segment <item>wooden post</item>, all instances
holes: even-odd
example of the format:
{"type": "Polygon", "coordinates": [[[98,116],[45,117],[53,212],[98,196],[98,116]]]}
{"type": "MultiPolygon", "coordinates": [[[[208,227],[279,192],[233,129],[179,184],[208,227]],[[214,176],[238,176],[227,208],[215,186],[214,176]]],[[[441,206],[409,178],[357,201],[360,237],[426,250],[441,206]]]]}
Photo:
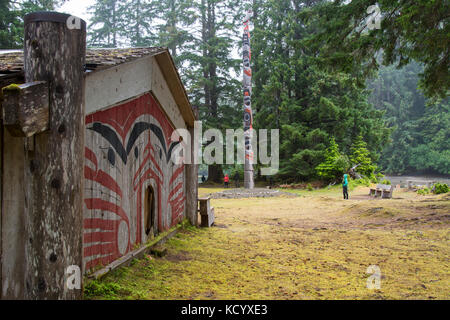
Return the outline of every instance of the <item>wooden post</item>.
{"type": "Polygon", "coordinates": [[[2,89],[3,103],[2,101],[3,113],[3,123],[13,136],[18,137],[30,137],[38,133],[44,132],[48,129],[49,121],[49,99],[48,95],[49,91],[48,84],[42,81],[40,82],[35,82],[18,85],[12,85],[2,89]]]}
{"type": "Polygon", "coordinates": [[[25,78],[26,82],[44,81],[48,83],[49,91],[49,105],[50,115],[48,131],[34,136],[34,151],[27,152],[25,166],[25,192],[27,196],[25,201],[26,229],[28,236],[25,247],[26,262],[25,271],[26,299],[78,299],[82,297],[82,290],[65,286],[68,276],[78,276],[74,273],[66,274],[66,270],[72,266],[80,268],[82,275],[82,231],[84,144],[84,71],[86,44],[86,23],[80,19],[64,14],[49,12],[39,12],[25,16],[25,37],[24,58],[25,78]]]}
{"type": "MultiPolygon", "coordinates": [[[[2,229],[3,207],[3,129],[2,112],[0,112],[0,257],[2,257],[3,251],[3,247],[2,236],[3,232],[2,229]]],[[[3,274],[2,266],[2,262],[0,260],[0,299],[2,298],[3,280],[2,274],[3,274]]],[[[0,94],[0,111],[2,108],[2,97],[0,94]]]]}
{"type": "Polygon", "coordinates": [[[195,153],[199,150],[195,146],[198,142],[195,138],[194,132],[194,128],[190,128],[191,144],[191,164],[186,164],[186,214],[189,221],[193,226],[198,226],[197,197],[198,199],[198,166],[195,162],[195,153]]]}
{"type": "Polygon", "coordinates": [[[215,209],[210,206],[210,198],[208,197],[206,198],[200,198],[198,199],[200,207],[199,212],[200,212],[201,220],[201,227],[205,227],[206,228],[210,227],[214,224],[215,218],[214,210],[215,209]]]}

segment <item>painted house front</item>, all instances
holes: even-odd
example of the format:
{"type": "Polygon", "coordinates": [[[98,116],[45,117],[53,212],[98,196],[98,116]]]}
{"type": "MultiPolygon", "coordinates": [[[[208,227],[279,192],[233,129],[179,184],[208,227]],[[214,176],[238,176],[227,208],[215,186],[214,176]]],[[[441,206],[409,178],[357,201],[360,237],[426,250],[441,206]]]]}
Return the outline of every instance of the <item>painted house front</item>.
{"type": "Polygon", "coordinates": [[[184,164],[176,165],[172,160],[172,156],[181,141],[172,141],[172,133],[179,128],[188,129],[188,123],[194,121],[195,117],[191,109],[184,108],[184,116],[175,95],[182,97],[184,93],[183,87],[168,84],[168,79],[176,83],[179,79],[167,50],[163,49],[156,50],[132,61],[87,74],[86,79],[86,104],[85,163],[83,256],[84,270],[88,272],[96,267],[107,265],[141,245],[159,233],[167,230],[179,223],[186,217],[186,169],[184,164]]]}
{"type": "MultiPolygon", "coordinates": [[[[82,249],[82,273],[88,273],[111,263],[141,246],[158,234],[167,230],[187,218],[192,224],[197,225],[197,165],[177,165],[173,163],[172,156],[181,142],[172,140],[172,133],[179,128],[190,130],[192,136],[196,118],[171,56],[166,48],[136,48],[132,49],[87,49],[84,77],[84,106],[85,124],[84,137],[78,137],[85,140],[84,159],[82,249]]],[[[2,284],[7,288],[6,281],[21,284],[22,273],[17,271],[19,266],[24,265],[24,250],[26,239],[22,231],[26,223],[21,217],[26,215],[22,199],[27,198],[23,192],[17,192],[0,184],[0,199],[14,198],[18,201],[2,201],[1,246],[4,255],[2,261],[2,284]],[[7,203],[15,203],[7,208],[7,203]]],[[[23,51],[0,51],[0,88],[15,83],[24,83],[23,51]]],[[[0,157],[0,174],[11,178],[9,167],[14,167],[13,150],[9,145],[17,145],[17,152],[21,157],[24,152],[22,144],[27,143],[26,139],[10,137],[7,128],[0,127],[0,149],[7,153],[0,157]],[[3,169],[3,159],[8,160],[7,166],[3,169]],[[2,145],[6,141],[8,148],[2,145]]],[[[7,292],[2,296],[15,298],[22,296],[22,292],[12,293],[7,292]]],[[[15,172],[22,176],[26,167],[22,165],[15,172]]],[[[63,149],[71,146],[61,145],[63,149]]]]}

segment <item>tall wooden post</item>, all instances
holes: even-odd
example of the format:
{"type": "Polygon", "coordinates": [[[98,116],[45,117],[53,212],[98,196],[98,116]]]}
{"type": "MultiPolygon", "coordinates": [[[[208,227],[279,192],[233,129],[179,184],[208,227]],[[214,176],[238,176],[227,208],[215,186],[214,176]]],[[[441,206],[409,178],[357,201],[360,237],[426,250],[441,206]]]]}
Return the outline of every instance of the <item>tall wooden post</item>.
{"type": "Polygon", "coordinates": [[[250,20],[253,14],[251,10],[246,15],[244,19],[243,51],[243,76],[244,98],[244,124],[245,146],[244,180],[244,187],[247,189],[254,189],[254,172],[253,167],[254,155],[252,147],[253,125],[253,117],[251,105],[252,87],[251,51],[250,42],[250,28],[249,26],[250,20]]]}
{"type": "MultiPolygon", "coordinates": [[[[24,64],[26,82],[44,81],[48,83],[49,107],[49,119],[48,130],[27,139],[28,151],[26,155],[25,180],[26,197],[25,206],[25,226],[28,236],[25,247],[26,262],[25,271],[26,299],[78,299],[82,297],[82,290],[67,286],[67,278],[76,273],[66,274],[66,270],[73,265],[82,268],[82,232],[84,137],[84,71],[86,44],[86,25],[84,21],[65,14],[49,12],[39,12],[25,16],[25,31],[24,64]]],[[[72,267],[70,271],[77,270],[72,267]]]]}
{"type": "Polygon", "coordinates": [[[186,164],[186,214],[188,219],[193,226],[198,226],[198,205],[197,201],[198,197],[198,165],[195,161],[198,150],[198,148],[194,145],[198,144],[198,140],[196,140],[195,132],[195,128],[188,128],[191,136],[191,156],[192,164],[186,164]]]}

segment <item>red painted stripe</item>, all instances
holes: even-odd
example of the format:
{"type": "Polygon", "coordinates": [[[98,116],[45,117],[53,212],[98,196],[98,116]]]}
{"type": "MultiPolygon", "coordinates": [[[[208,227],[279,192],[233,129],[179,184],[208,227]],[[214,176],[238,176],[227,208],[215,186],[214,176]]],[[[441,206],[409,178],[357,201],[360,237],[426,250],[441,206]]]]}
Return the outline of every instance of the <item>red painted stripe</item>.
{"type": "Polygon", "coordinates": [[[133,184],[137,183],[136,182],[136,180],[140,175],[143,170],[147,164],[149,160],[155,165],[156,170],[160,173],[161,177],[165,176],[164,175],[158,164],[152,155],[149,153],[145,158],[137,171],[135,175],[133,180],[133,184]]]}
{"type": "Polygon", "coordinates": [[[89,210],[95,210],[95,209],[99,210],[108,211],[114,213],[120,217],[127,223],[128,227],[129,227],[128,217],[127,216],[123,209],[115,204],[101,199],[96,198],[92,198],[90,199],[85,199],[85,202],[89,210]]]}
{"type": "Polygon", "coordinates": [[[83,224],[83,228],[86,229],[100,229],[105,231],[109,231],[118,230],[119,225],[121,221],[102,219],[95,218],[91,218],[89,219],[84,219],[83,224]]]}
{"type": "Polygon", "coordinates": [[[171,134],[174,129],[163,112],[161,108],[157,103],[151,94],[148,93],[142,96],[118,106],[102,111],[97,112],[87,117],[86,118],[86,125],[95,122],[100,122],[104,124],[107,124],[114,128],[121,137],[123,144],[129,131],[134,124],[137,118],[145,114],[149,114],[158,122],[162,129],[165,136],[166,141],[169,141],[171,134]]]}
{"type": "Polygon", "coordinates": [[[96,169],[94,170],[97,170],[98,166],[97,158],[94,152],[93,151],[86,147],[85,148],[85,158],[89,160],[94,164],[96,169]]]}
{"type": "Polygon", "coordinates": [[[176,211],[174,212],[178,211],[181,206],[184,206],[185,200],[185,198],[182,199],[178,202],[171,205],[172,207],[172,211],[176,211]]]}
{"type": "Polygon", "coordinates": [[[141,177],[138,183],[136,184],[135,180],[134,183],[134,191],[136,191],[145,181],[150,179],[154,179],[159,186],[161,184],[161,180],[151,168],[149,168],[141,177]]]}
{"type": "Polygon", "coordinates": [[[184,172],[184,166],[182,166],[174,172],[170,180],[169,185],[171,185],[177,178],[180,174],[184,172]]]}
{"type": "Polygon", "coordinates": [[[142,229],[141,225],[142,209],[142,198],[141,200],[142,194],[142,185],[140,185],[136,194],[137,200],[137,216],[136,235],[136,243],[141,243],[142,239],[142,234],[141,229],[142,229]]]}
{"type": "Polygon", "coordinates": [[[182,198],[184,197],[184,193],[180,193],[177,197],[170,201],[169,202],[171,205],[176,204],[183,200],[182,198]]]}
{"type": "Polygon", "coordinates": [[[169,201],[174,201],[172,200],[171,200],[174,195],[181,189],[183,188],[183,182],[180,182],[170,193],[168,197],[169,201]]]}
{"type": "Polygon", "coordinates": [[[87,247],[84,248],[84,252],[83,256],[85,257],[89,257],[94,255],[103,254],[117,254],[116,247],[118,246],[114,243],[108,243],[104,244],[100,244],[87,247]]]}
{"type": "Polygon", "coordinates": [[[94,232],[90,233],[85,233],[83,236],[83,243],[86,244],[98,242],[113,242],[117,241],[117,233],[115,232],[94,232]]]}
{"type": "Polygon", "coordinates": [[[184,203],[180,208],[172,213],[172,227],[174,226],[182,220],[183,219],[184,203]]]}
{"type": "Polygon", "coordinates": [[[86,179],[97,182],[98,183],[119,195],[121,198],[122,196],[122,192],[120,187],[114,179],[106,173],[104,171],[100,170],[96,172],[94,171],[90,168],[86,166],[85,165],[85,170],[84,174],[86,179]]]}
{"type": "Polygon", "coordinates": [[[155,152],[155,151],[151,143],[150,144],[150,139],[149,137],[149,142],[146,147],[145,146],[144,152],[148,152],[147,151],[150,153],[151,151],[155,152]]]}

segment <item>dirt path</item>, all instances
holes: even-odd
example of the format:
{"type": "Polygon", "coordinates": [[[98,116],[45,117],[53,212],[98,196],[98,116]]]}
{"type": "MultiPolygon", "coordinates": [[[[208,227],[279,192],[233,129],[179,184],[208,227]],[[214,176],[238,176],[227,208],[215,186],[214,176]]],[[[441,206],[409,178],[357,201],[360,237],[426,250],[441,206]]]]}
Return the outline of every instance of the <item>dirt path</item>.
{"type": "MultiPolygon", "coordinates": [[[[168,253],[164,258],[148,258],[137,262],[131,267],[119,270],[89,288],[89,297],[113,299],[283,299],[449,299],[450,276],[449,259],[450,248],[449,244],[450,196],[432,196],[422,197],[410,192],[397,192],[393,200],[371,200],[366,197],[368,190],[361,188],[351,194],[351,199],[347,201],[341,200],[339,189],[306,193],[300,192],[300,197],[289,197],[246,199],[222,199],[212,200],[216,215],[216,227],[209,229],[187,229],[167,243],[168,253]],[[369,276],[366,272],[370,265],[377,265],[381,271],[381,290],[369,290],[366,286],[369,276]]],[[[210,190],[200,190],[205,194],[210,190]]]]}

